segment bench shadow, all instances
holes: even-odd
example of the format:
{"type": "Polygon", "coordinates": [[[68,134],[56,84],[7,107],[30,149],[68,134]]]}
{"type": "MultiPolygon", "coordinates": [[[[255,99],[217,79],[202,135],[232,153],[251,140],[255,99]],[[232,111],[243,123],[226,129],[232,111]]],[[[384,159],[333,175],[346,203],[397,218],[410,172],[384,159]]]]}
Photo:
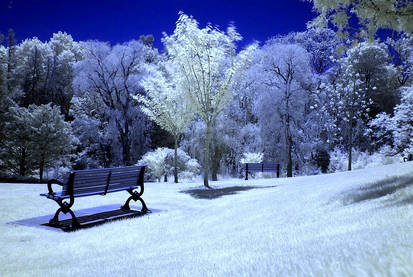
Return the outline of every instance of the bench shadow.
{"type": "MultiPolygon", "coordinates": [[[[108,205],[76,210],[74,212],[81,225],[80,227],[76,228],[71,227],[72,220],[70,214],[61,214],[59,217],[59,224],[56,226],[49,224],[49,220],[53,217],[53,214],[39,216],[37,217],[22,219],[6,223],[8,224],[45,229],[50,231],[65,232],[70,232],[82,229],[85,229],[97,226],[118,220],[130,219],[137,217],[141,217],[149,213],[143,213],[136,209],[140,207],[132,206],[130,211],[121,210],[119,204],[110,204],[108,205]]],[[[151,213],[156,213],[163,212],[163,210],[151,208],[151,213]]]]}
{"type": "MultiPolygon", "coordinates": [[[[389,195],[393,194],[399,191],[409,187],[413,187],[413,176],[404,176],[400,177],[394,176],[396,177],[390,177],[357,189],[354,189],[350,191],[344,196],[343,201],[345,205],[349,205],[355,203],[376,199],[389,195]]],[[[397,199],[392,201],[400,204],[409,204],[413,203],[413,195],[410,197],[397,200],[397,199]]]]}
{"type": "Polygon", "coordinates": [[[57,225],[53,225],[48,223],[41,224],[52,228],[56,228],[60,229],[65,232],[72,232],[77,230],[90,228],[105,224],[110,222],[138,217],[144,216],[149,213],[145,213],[138,211],[132,210],[126,211],[121,209],[112,210],[83,216],[78,216],[77,219],[80,225],[80,226],[76,227],[72,227],[72,218],[68,219],[60,220],[57,225]]]}
{"type": "Polygon", "coordinates": [[[233,187],[229,187],[214,189],[192,189],[180,191],[182,193],[184,193],[188,194],[194,198],[199,199],[206,199],[210,200],[218,198],[227,195],[231,195],[239,193],[237,192],[245,191],[253,189],[266,188],[277,187],[275,186],[264,186],[266,187],[260,186],[231,186],[233,187]]]}

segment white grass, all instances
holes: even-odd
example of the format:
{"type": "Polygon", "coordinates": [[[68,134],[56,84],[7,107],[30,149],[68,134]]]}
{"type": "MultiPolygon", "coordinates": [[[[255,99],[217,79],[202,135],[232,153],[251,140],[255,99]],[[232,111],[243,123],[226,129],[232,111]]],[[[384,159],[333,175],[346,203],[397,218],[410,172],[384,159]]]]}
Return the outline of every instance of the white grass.
{"type": "MultiPolygon", "coordinates": [[[[273,186],[277,187],[254,189],[212,200],[199,200],[178,191],[201,185],[192,183],[173,184],[155,183],[147,184],[144,197],[149,208],[163,210],[143,217],[115,222],[71,233],[60,233],[47,230],[7,224],[7,222],[53,213],[58,205],[37,195],[46,191],[46,185],[12,184],[0,184],[0,276],[7,276],[413,276],[413,163],[409,162],[362,170],[327,175],[284,179],[264,179],[245,181],[237,179],[213,183],[215,187],[240,185],[273,186]],[[385,194],[390,187],[397,188],[390,194],[385,194]]],[[[123,203],[128,194],[120,192],[102,197],[98,196],[79,199],[75,204],[75,209],[123,203]]]]}

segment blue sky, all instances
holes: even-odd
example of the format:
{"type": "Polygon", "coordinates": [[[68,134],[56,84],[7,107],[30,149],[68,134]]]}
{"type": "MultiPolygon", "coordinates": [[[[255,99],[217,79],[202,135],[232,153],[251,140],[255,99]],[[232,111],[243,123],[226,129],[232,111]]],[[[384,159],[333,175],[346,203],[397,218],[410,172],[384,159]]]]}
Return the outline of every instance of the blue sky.
{"type": "Polygon", "coordinates": [[[75,0],[68,1],[54,0],[31,1],[15,0],[0,0],[0,32],[6,35],[9,28],[14,28],[18,41],[35,36],[44,41],[49,39],[54,32],[65,31],[73,36],[75,40],[84,40],[95,39],[105,41],[109,41],[113,44],[136,39],[143,34],[153,34],[155,38],[155,47],[162,49],[162,32],[173,33],[179,10],[193,16],[199,21],[202,27],[209,22],[224,29],[232,22],[244,38],[242,44],[247,44],[255,40],[263,41],[272,36],[280,34],[285,34],[291,31],[305,31],[306,23],[316,15],[312,10],[312,3],[295,0],[282,1],[224,0],[197,1],[193,0],[148,1],[102,0],[83,1],[75,0]]]}

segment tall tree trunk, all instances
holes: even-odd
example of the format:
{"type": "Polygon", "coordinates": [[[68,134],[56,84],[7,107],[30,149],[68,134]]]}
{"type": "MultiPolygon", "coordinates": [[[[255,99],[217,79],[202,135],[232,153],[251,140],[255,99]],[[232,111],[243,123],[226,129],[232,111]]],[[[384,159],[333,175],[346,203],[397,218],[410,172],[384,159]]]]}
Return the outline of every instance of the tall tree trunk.
{"type": "Polygon", "coordinates": [[[39,170],[40,182],[42,182],[43,178],[44,165],[45,161],[44,163],[44,159],[45,158],[41,157],[40,165],[39,166],[39,170]]]}
{"type": "Polygon", "coordinates": [[[124,137],[123,150],[123,154],[124,164],[127,165],[131,165],[130,160],[130,151],[129,134],[129,125],[127,121],[127,119],[125,119],[125,130],[123,135],[124,137]]]}
{"type": "Polygon", "coordinates": [[[21,176],[25,176],[26,174],[26,149],[24,148],[23,147],[20,160],[19,169],[19,175],[21,176]]]}
{"type": "Polygon", "coordinates": [[[352,169],[352,150],[353,132],[353,109],[350,114],[349,125],[349,137],[348,154],[348,171],[351,171],[352,169]]]}
{"type": "Polygon", "coordinates": [[[205,143],[204,160],[204,186],[207,188],[211,189],[208,182],[209,169],[210,151],[211,132],[211,123],[209,122],[206,123],[207,127],[205,143]]]}
{"type": "Polygon", "coordinates": [[[174,136],[174,182],[177,183],[178,183],[178,155],[177,151],[178,145],[178,136],[174,136]]]}
{"type": "Polygon", "coordinates": [[[290,94],[291,86],[290,88],[291,80],[289,80],[286,85],[286,90],[285,94],[286,96],[286,131],[287,151],[287,159],[288,157],[287,166],[287,177],[292,177],[292,139],[290,127],[290,117],[289,106],[290,94]]]}
{"type": "Polygon", "coordinates": [[[353,92],[351,95],[351,102],[349,118],[349,135],[348,154],[348,171],[351,171],[352,169],[352,156],[353,136],[353,122],[354,112],[355,98],[354,94],[356,89],[356,80],[353,80],[353,92]]]}
{"type": "Polygon", "coordinates": [[[287,177],[292,177],[292,140],[290,136],[288,139],[288,155],[287,172],[287,177]]]}
{"type": "Polygon", "coordinates": [[[218,179],[217,174],[218,176],[219,164],[220,156],[217,144],[216,131],[216,126],[214,122],[212,129],[213,127],[213,133],[211,143],[212,152],[211,163],[211,175],[212,181],[217,181],[218,179]]]}

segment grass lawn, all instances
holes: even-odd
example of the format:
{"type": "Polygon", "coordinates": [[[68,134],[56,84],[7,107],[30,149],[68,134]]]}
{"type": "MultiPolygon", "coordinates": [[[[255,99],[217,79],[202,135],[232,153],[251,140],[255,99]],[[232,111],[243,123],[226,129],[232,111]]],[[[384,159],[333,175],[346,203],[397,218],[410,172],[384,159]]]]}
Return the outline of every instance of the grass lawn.
{"type": "MultiPolygon", "coordinates": [[[[211,183],[214,187],[224,189],[209,198],[200,190],[201,183],[147,183],[143,197],[148,206],[154,213],[141,217],[113,222],[74,232],[66,233],[6,223],[13,221],[51,214],[57,209],[57,203],[38,195],[48,190],[44,184],[0,184],[0,276],[413,276],[413,162],[408,162],[363,170],[307,177],[272,179],[253,179],[248,181],[232,179],[211,183]]],[[[101,196],[85,197],[75,201],[74,210],[113,204],[123,204],[128,195],[125,191],[101,196]]]]}

